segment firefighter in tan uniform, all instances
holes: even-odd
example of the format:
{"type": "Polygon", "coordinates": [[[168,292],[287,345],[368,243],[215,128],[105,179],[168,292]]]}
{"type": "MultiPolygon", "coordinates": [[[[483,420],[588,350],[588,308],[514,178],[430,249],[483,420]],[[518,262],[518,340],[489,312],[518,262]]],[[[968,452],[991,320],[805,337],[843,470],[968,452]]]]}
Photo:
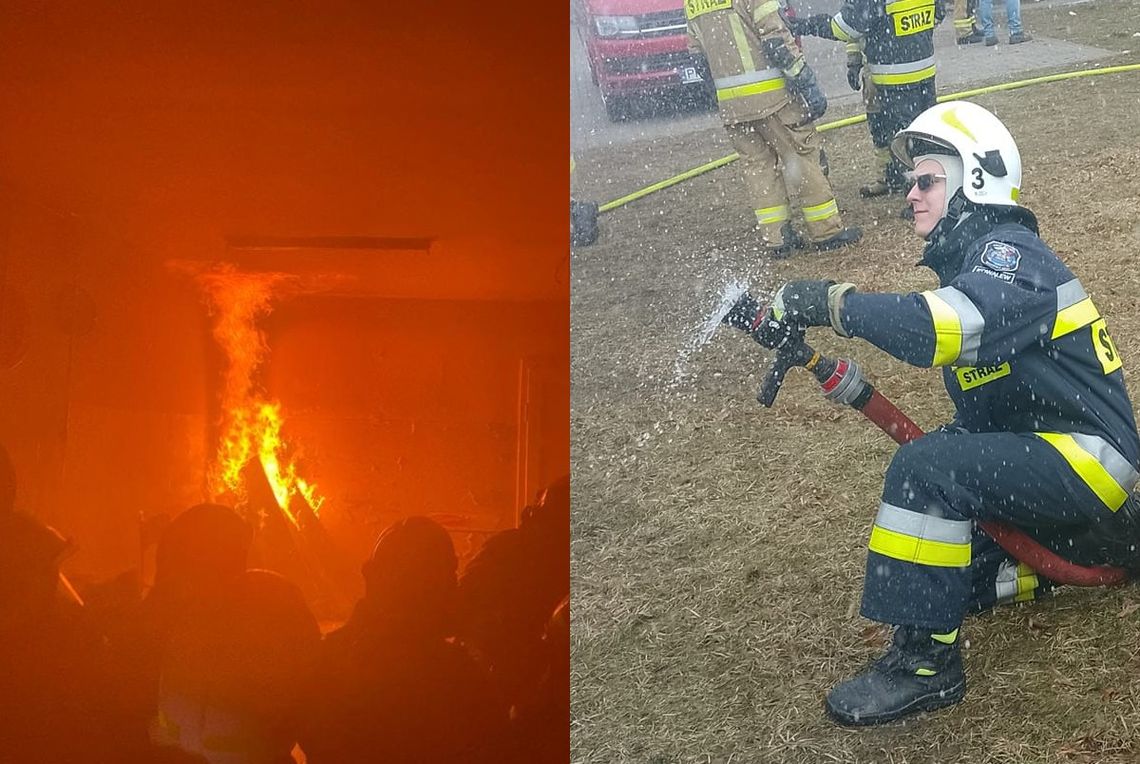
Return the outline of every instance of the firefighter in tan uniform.
{"type": "Polygon", "coordinates": [[[975,13],[977,4],[975,0],[954,0],[954,18],[953,23],[956,37],[956,41],[959,45],[976,43],[984,41],[984,35],[977,25],[975,13]]]}
{"type": "Polygon", "coordinates": [[[843,227],[831,186],[820,165],[820,140],[811,123],[826,110],[826,99],[780,15],[778,0],[685,0],[691,49],[702,51],[708,60],[723,122],[740,157],[764,244],[774,257],[785,257],[804,243],[792,224],[787,185],[792,184],[799,201],[810,246],[818,250],[834,249],[859,241],[861,230],[843,227]]]}

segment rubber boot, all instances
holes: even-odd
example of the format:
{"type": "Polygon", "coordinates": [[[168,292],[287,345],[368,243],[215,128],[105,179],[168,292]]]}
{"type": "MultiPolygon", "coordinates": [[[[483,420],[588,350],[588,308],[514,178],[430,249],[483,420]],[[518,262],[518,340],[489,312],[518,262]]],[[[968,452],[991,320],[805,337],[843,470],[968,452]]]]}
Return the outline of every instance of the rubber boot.
{"type": "Polygon", "coordinates": [[[966,45],[984,42],[985,38],[984,34],[976,28],[971,31],[971,33],[963,37],[959,37],[956,41],[958,45],[966,45]]]}
{"type": "Polygon", "coordinates": [[[826,239],[812,242],[811,246],[818,251],[832,250],[848,246],[857,242],[861,239],[862,233],[860,227],[846,227],[834,235],[826,239]]]}
{"type": "Polygon", "coordinates": [[[960,702],[965,695],[966,683],[960,654],[957,628],[948,634],[933,634],[928,630],[910,626],[896,626],[891,648],[861,673],[833,688],[826,698],[826,708],[829,715],[840,724],[846,726],[861,726],[885,723],[917,712],[932,710],[960,702]]]}

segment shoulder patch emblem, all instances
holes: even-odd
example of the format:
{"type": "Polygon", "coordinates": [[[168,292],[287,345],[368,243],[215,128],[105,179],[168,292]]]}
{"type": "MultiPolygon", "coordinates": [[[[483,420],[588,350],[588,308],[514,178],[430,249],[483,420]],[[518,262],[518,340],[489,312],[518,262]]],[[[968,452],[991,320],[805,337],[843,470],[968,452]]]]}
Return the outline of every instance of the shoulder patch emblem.
{"type": "Polygon", "coordinates": [[[990,241],[986,245],[981,257],[981,263],[996,271],[1010,273],[1016,271],[1020,262],[1020,251],[1015,247],[1002,241],[990,241]]]}

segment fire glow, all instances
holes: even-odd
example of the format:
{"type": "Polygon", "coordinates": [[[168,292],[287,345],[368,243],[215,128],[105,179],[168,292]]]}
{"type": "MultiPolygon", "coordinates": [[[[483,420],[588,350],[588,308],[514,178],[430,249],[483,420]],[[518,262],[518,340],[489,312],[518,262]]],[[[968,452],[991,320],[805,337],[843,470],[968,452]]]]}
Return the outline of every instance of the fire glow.
{"type": "Polygon", "coordinates": [[[272,299],[289,288],[290,278],[283,274],[258,274],[240,273],[230,265],[198,276],[209,300],[213,321],[213,335],[225,355],[227,362],[221,397],[222,420],[218,451],[209,474],[209,490],[216,496],[229,493],[243,500],[247,495],[243,470],[255,457],[261,465],[278,505],[293,524],[300,526],[298,501],[304,502],[315,514],[323,502],[314,485],[297,475],[297,466],[281,434],[283,419],[280,403],[266,398],[257,382],[257,373],[268,353],[267,343],[257,321],[272,312],[272,299]]]}

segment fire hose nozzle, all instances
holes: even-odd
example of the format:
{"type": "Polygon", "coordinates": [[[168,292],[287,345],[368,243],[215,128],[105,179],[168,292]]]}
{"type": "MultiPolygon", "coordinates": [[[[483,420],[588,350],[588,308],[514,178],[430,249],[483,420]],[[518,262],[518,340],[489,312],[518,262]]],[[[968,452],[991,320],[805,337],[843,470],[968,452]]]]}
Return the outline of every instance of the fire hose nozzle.
{"type": "Polygon", "coordinates": [[[805,335],[805,328],[774,317],[770,306],[764,306],[754,297],[745,291],[737,300],[722,319],[723,323],[747,333],[759,344],[770,349],[780,351],[786,348],[790,349],[802,343],[805,335]]]}
{"type": "Polygon", "coordinates": [[[743,292],[728,312],[721,320],[721,322],[734,328],[747,332],[751,332],[761,314],[761,303],[747,292],[743,292]]]}

